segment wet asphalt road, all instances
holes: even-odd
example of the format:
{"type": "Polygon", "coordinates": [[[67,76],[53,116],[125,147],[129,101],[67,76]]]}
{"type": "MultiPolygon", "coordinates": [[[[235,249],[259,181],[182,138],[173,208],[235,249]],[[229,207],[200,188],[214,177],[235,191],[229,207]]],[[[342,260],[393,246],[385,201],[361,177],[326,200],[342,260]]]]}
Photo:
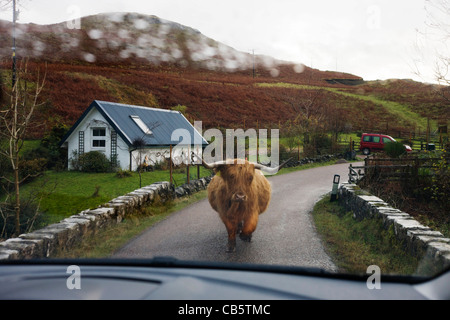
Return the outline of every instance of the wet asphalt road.
{"type": "Polygon", "coordinates": [[[268,209],[259,218],[258,226],[250,243],[244,242],[237,237],[236,253],[226,253],[227,233],[225,227],[217,214],[210,206],[206,199],[173,214],[144,232],[115,253],[112,258],[151,258],[157,256],[170,256],[183,260],[187,260],[298,266],[320,268],[329,271],[335,271],[336,267],[325,251],[313,223],[310,213],[316,201],[325,194],[331,191],[334,174],[340,174],[341,182],[348,181],[348,163],[334,165],[299,171],[278,176],[268,177],[272,187],[272,198],[268,209]]]}

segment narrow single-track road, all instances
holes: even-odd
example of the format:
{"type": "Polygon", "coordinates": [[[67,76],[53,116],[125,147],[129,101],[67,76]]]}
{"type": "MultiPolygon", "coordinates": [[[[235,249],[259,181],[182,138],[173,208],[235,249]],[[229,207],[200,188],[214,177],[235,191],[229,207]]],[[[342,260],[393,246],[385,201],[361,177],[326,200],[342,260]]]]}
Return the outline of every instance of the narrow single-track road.
{"type": "Polygon", "coordinates": [[[317,233],[310,213],[315,203],[325,194],[331,191],[334,174],[339,174],[342,181],[348,181],[348,163],[344,163],[294,172],[282,175],[269,177],[272,188],[272,198],[268,209],[259,218],[258,226],[250,243],[244,242],[237,237],[236,253],[226,253],[227,233],[225,227],[217,214],[210,206],[207,199],[203,200],[173,214],[144,232],[115,253],[112,258],[151,258],[157,256],[169,256],[183,260],[282,265],[310,267],[320,268],[329,271],[335,271],[336,267],[325,251],[320,238],[317,233]]]}

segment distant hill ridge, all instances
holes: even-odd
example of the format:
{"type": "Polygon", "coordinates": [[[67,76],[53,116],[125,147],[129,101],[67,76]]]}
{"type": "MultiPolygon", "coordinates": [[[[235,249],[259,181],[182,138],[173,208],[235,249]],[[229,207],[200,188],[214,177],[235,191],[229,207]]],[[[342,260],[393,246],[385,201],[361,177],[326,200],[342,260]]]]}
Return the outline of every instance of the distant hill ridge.
{"type": "MultiPolygon", "coordinates": [[[[43,104],[36,112],[36,120],[45,126],[40,130],[29,133],[38,139],[56,124],[72,125],[93,100],[100,100],[168,109],[177,108],[182,109],[189,120],[202,120],[204,128],[281,128],[287,131],[294,121],[302,115],[308,119],[311,115],[321,120],[325,114],[336,125],[351,131],[398,130],[426,129],[428,117],[445,123],[449,118],[448,100],[438,93],[443,88],[409,80],[365,81],[360,77],[351,74],[313,69],[302,64],[278,60],[272,57],[257,55],[241,52],[205,36],[198,30],[154,16],[135,13],[109,13],[80,18],[80,28],[75,28],[72,21],[49,25],[17,24],[17,54],[19,58],[30,58],[30,69],[43,67],[43,62],[48,62],[46,69],[46,83],[41,98],[43,104]]],[[[11,58],[12,22],[0,21],[0,69],[3,79],[11,77],[11,58]]],[[[6,86],[11,81],[3,81],[6,86]]]]}
{"type": "MultiPolygon", "coordinates": [[[[256,65],[269,71],[272,76],[278,76],[281,72],[279,66],[290,65],[294,72],[300,73],[306,67],[297,63],[281,61],[269,56],[253,55],[236,50],[231,47],[207,37],[197,30],[187,26],[152,15],[147,15],[136,13],[105,13],[80,18],[79,28],[71,21],[48,25],[26,24],[17,24],[17,35],[16,44],[18,57],[25,57],[48,61],[61,62],[72,62],[104,64],[116,63],[127,64],[172,64],[182,67],[196,67],[216,71],[233,72],[252,69],[254,57],[256,65]]],[[[0,43],[11,43],[11,22],[0,20],[0,43]]],[[[328,72],[322,78],[358,79],[362,81],[360,77],[348,74],[328,72]]],[[[0,51],[0,58],[4,59],[11,56],[10,46],[1,46],[0,51]]]]}

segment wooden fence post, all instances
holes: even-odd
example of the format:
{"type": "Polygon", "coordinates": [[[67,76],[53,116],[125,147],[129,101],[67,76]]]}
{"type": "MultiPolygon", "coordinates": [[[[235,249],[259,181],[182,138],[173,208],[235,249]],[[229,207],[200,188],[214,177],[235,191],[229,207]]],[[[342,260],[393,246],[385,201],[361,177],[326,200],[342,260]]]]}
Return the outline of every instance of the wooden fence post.
{"type": "MultiPolygon", "coordinates": [[[[200,179],[200,165],[198,162],[197,167],[197,179],[200,179]]],[[[199,151],[197,146],[197,152],[196,156],[197,154],[197,158],[198,160],[199,151]]]]}
{"type": "Polygon", "coordinates": [[[172,145],[170,145],[170,153],[169,164],[170,180],[170,185],[174,184],[173,183],[172,170],[172,145]]]}
{"type": "Polygon", "coordinates": [[[188,151],[187,155],[188,153],[187,162],[187,182],[185,183],[189,184],[190,182],[190,147],[188,147],[188,151]]]}

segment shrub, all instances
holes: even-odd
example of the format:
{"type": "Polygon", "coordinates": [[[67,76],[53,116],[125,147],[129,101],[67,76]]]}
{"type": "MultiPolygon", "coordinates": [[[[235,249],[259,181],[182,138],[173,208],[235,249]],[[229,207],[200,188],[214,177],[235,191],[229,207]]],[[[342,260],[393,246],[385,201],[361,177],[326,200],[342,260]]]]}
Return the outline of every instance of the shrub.
{"type": "Polygon", "coordinates": [[[431,177],[431,181],[427,187],[425,187],[424,191],[431,195],[431,199],[435,201],[440,205],[443,210],[447,212],[450,208],[450,168],[448,165],[448,158],[446,157],[446,153],[442,153],[438,161],[434,162],[431,169],[428,169],[432,172],[431,177]]]}
{"type": "Polygon", "coordinates": [[[82,172],[93,172],[97,173],[104,172],[108,172],[112,170],[111,164],[107,157],[102,153],[98,151],[91,151],[79,156],[78,161],[82,172]]]}
{"type": "Polygon", "coordinates": [[[327,135],[322,134],[320,135],[316,135],[315,140],[316,148],[321,149],[331,149],[332,145],[332,139],[327,135]]]}
{"type": "Polygon", "coordinates": [[[39,159],[46,159],[46,163],[42,165],[41,171],[44,171],[46,169],[59,169],[65,166],[67,157],[67,149],[59,147],[59,143],[64,135],[67,131],[67,128],[63,125],[60,124],[52,128],[50,133],[45,136],[40,142],[36,148],[25,150],[22,155],[22,159],[25,161],[29,161],[39,159]]]}
{"type": "Polygon", "coordinates": [[[306,157],[315,157],[316,155],[325,154],[331,151],[332,143],[332,139],[328,136],[324,134],[314,134],[309,137],[309,142],[305,142],[303,146],[303,150],[305,158],[306,157]]]}
{"type": "Polygon", "coordinates": [[[390,142],[385,145],[384,148],[385,153],[390,157],[395,158],[397,158],[406,153],[406,149],[402,142],[390,142]]]}
{"type": "Polygon", "coordinates": [[[186,114],[187,108],[187,106],[182,105],[178,104],[177,106],[171,108],[171,110],[178,111],[182,113],[182,114],[186,114]]]}
{"type": "Polygon", "coordinates": [[[120,169],[116,172],[116,177],[121,178],[129,177],[132,176],[132,172],[128,170],[124,170],[120,169]]]}
{"type": "Polygon", "coordinates": [[[20,163],[20,175],[21,179],[26,178],[28,182],[29,181],[38,176],[42,174],[46,168],[47,164],[47,159],[43,158],[36,158],[38,159],[25,160],[21,160],[20,163]]]}

